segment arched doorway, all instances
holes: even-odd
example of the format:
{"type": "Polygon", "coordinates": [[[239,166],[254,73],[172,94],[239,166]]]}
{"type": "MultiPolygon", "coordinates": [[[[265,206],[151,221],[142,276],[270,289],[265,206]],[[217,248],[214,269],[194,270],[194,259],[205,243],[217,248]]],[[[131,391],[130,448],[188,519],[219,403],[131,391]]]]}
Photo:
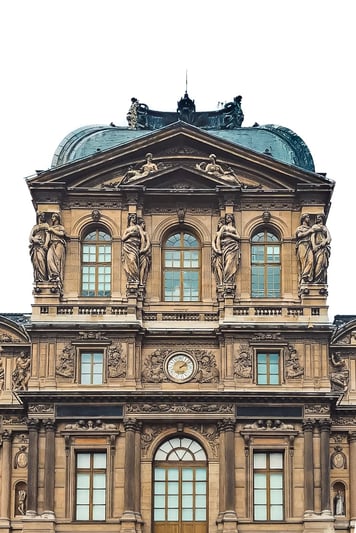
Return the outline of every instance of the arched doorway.
{"type": "Polygon", "coordinates": [[[187,437],[174,437],[162,443],[155,453],[153,467],[153,533],[207,533],[207,517],[208,513],[207,504],[207,489],[208,485],[207,472],[207,457],[205,451],[198,442],[187,437]]]}

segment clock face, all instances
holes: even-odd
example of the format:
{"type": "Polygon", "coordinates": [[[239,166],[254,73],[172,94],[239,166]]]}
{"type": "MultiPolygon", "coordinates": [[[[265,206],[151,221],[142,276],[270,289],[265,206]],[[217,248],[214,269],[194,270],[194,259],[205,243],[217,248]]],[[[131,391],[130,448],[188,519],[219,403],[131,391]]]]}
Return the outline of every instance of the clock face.
{"type": "Polygon", "coordinates": [[[170,355],[166,361],[165,367],[169,378],[175,381],[180,383],[185,382],[191,379],[195,373],[196,367],[195,362],[192,357],[186,354],[181,353],[170,355]]]}

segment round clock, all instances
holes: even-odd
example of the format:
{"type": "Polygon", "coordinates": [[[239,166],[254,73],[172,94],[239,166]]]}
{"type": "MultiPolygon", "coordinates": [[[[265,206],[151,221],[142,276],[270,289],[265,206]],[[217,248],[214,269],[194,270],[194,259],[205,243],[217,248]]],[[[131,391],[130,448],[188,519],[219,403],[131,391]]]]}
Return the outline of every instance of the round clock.
{"type": "Polygon", "coordinates": [[[165,369],[167,374],[169,378],[176,382],[182,383],[190,380],[194,375],[196,371],[196,364],[194,359],[189,355],[185,353],[176,353],[170,355],[167,359],[165,363],[165,369]]]}

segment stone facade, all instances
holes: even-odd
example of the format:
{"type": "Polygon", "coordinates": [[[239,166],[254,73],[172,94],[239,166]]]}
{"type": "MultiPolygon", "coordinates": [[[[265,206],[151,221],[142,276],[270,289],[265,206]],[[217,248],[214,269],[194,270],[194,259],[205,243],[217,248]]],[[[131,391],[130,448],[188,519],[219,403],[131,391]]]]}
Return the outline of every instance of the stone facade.
{"type": "MultiPolygon", "coordinates": [[[[356,518],[356,475],[351,467],[356,456],[356,320],[344,316],[331,325],[327,312],[327,271],[331,237],[325,223],[334,184],[323,175],[279,161],[271,152],[259,153],[185,122],[174,123],[87,157],[58,165],[27,180],[38,217],[31,231],[31,258],[34,269],[32,316],[0,315],[0,356],[0,529],[5,532],[142,532],[146,533],[279,532],[353,531],[356,518]]],[[[128,132],[138,126],[131,117],[128,132]]]]}

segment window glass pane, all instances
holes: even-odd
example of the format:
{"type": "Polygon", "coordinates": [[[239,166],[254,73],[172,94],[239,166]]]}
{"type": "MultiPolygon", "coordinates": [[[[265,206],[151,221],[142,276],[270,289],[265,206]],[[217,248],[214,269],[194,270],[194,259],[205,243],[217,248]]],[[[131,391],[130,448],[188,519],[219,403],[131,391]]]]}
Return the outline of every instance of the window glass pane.
{"type": "Polygon", "coordinates": [[[283,520],[283,507],[282,505],[280,506],[271,506],[271,512],[270,510],[271,515],[270,519],[273,520],[283,520]]]}
{"type": "MultiPolygon", "coordinates": [[[[207,478],[207,473],[206,468],[196,468],[195,473],[196,471],[196,480],[206,480],[207,478]]],[[[204,459],[206,459],[205,451],[201,450],[204,454],[204,459]]]]}
{"type": "Polygon", "coordinates": [[[279,468],[279,469],[283,468],[283,454],[281,453],[271,453],[270,456],[270,468],[279,468]]]}
{"type": "Polygon", "coordinates": [[[90,484],[90,478],[89,474],[83,473],[78,473],[77,476],[77,488],[80,489],[85,489],[89,488],[90,484]]]}
{"type": "Polygon", "coordinates": [[[97,505],[105,505],[105,490],[98,489],[93,491],[93,503],[97,505]]]}
{"type": "Polygon", "coordinates": [[[283,501],[283,490],[273,489],[271,491],[271,504],[275,505],[280,504],[278,505],[282,505],[283,501]]]}
{"type": "Polygon", "coordinates": [[[167,239],[166,244],[167,247],[179,247],[180,245],[180,234],[175,234],[167,239]]]}
{"type": "Polygon", "coordinates": [[[183,242],[183,246],[186,247],[199,247],[197,239],[193,236],[189,234],[184,234],[183,242]]]}
{"type": "Polygon", "coordinates": [[[168,508],[177,508],[179,507],[179,503],[178,496],[168,496],[167,500],[168,506],[168,508]]]}
{"type": "Polygon", "coordinates": [[[165,480],[165,469],[156,467],[155,470],[155,479],[158,480],[165,480]]]}
{"type": "Polygon", "coordinates": [[[206,509],[200,508],[195,510],[195,520],[198,521],[205,521],[206,519],[206,509]]]}
{"type": "Polygon", "coordinates": [[[182,511],[182,520],[185,521],[193,521],[193,509],[191,508],[183,508],[182,511]]]}
{"type": "Polygon", "coordinates": [[[267,502],[267,495],[266,490],[262,489],[255,489],[254,494],[254,500],[256,504],[266,504],[267,502]]]}
{"type": "Polygon", "coordinates": [[[168,485],[168,494],[172,495],[173,494],[177,494],[179,493],[178,488],[178,483],[176,482],[169,482],[168,485]]]}
{"type": "Polygon", "coordinates": [[[154,498],[154,504],[155,508],[164,508],[165,506],[165,496],[161,496],[155,495],[154,498]]]}
{"type": "Polygon", "coordinates": [[[167,520],[170,521],[178,521],[178,509],[168,509],[167,512],[167,520]]]}
{"type": "Polygon", "coordinates": [[[179,478],[179,473],[178,468],[169,468],[168,473],[167,471],[168,477],[167,475],[168,480],[173,481],[178,480],[179,478]]]}
{"type": "Polygon", "coordinates": [[[197,482],[196,485],[196,494],[206,494],[206,482],[202,481],[203,482],[197,482]]]}
{"type": "Polygon", "coordinates": [[[156,482],[155,485],[155,494],[160,495],[165,494],[165,483],[163,482],[156,482]]]}
{"type": "Polygon", "coordinates": [[[199,264],[199,256],[198,251],[184,251],[183,254],[183,266],[186,268],[198,268],[199,264]]]}
{"type": "Polygon", "coordinates": [[[199,496],[197,495],[195,499],[195,506],[201,508],[205,507],[206,503],[206,497],[201,495],[199,496]]]}
{"type": "Polygon", "coordinates": [[[260,468],[258,469],[266,468],[267,464],[267,459],[266,453],[255,453],[254,456],[254,468],[260,468]]]}
{"type": "Polygon", "coordinates": [[[85,506],[79,505],[76,508],[76,520],[89,520],[89,506],[85,506]]]}
{"type": "Polygon", "coordinates": [[[262,505],[255,505],[254,508],[254,519],[257,520],[267,520],[267,507],[262,505]]]}
{"type": "Polygon", "coordinates": [[[182,471],[182,479],[186,481],[190,481],[193,480],[193,469],[191,468],[183,468],[182,471]]]}
{"type": "Polygon", "coordinates": [[[93,477],[93,485],[94,489],[101,489],[105,488],[106,484],[106,475],[104,474],[95,473],[93,477]]]}
{"type": "Polygon", "coordinates": [[[182,493],[183,495],[192,494],[193,492],[193,483],[191,482],[183,482],[182,485],[182,493]]]}
{"type": "Polygon", "coordinates": [[[154,512],[154,520],[157,521],[165,521],[165,510],[163,509],[156,509],[155,507],[154,512]]]}
{"type": "Polygon", "coordinates": [[[103,505],[97,505],[93,506],[93,520],[105,520],[105,506],[103,505]]]}
{"type": "Polygon", "coordinates": [[[254,478],[254,487],[256,488],[263,489],[261,488],[265,489],[267,485],[266,474],[260,473],[255,473],[254,478]]]}
{"type": "Polygon", "coordinates": [[[270,484],[271,488],[277,489],[278,488],[282,488],[283,486],[283,482],[282,473],[271,473],[270,476],[270,484]]]}

